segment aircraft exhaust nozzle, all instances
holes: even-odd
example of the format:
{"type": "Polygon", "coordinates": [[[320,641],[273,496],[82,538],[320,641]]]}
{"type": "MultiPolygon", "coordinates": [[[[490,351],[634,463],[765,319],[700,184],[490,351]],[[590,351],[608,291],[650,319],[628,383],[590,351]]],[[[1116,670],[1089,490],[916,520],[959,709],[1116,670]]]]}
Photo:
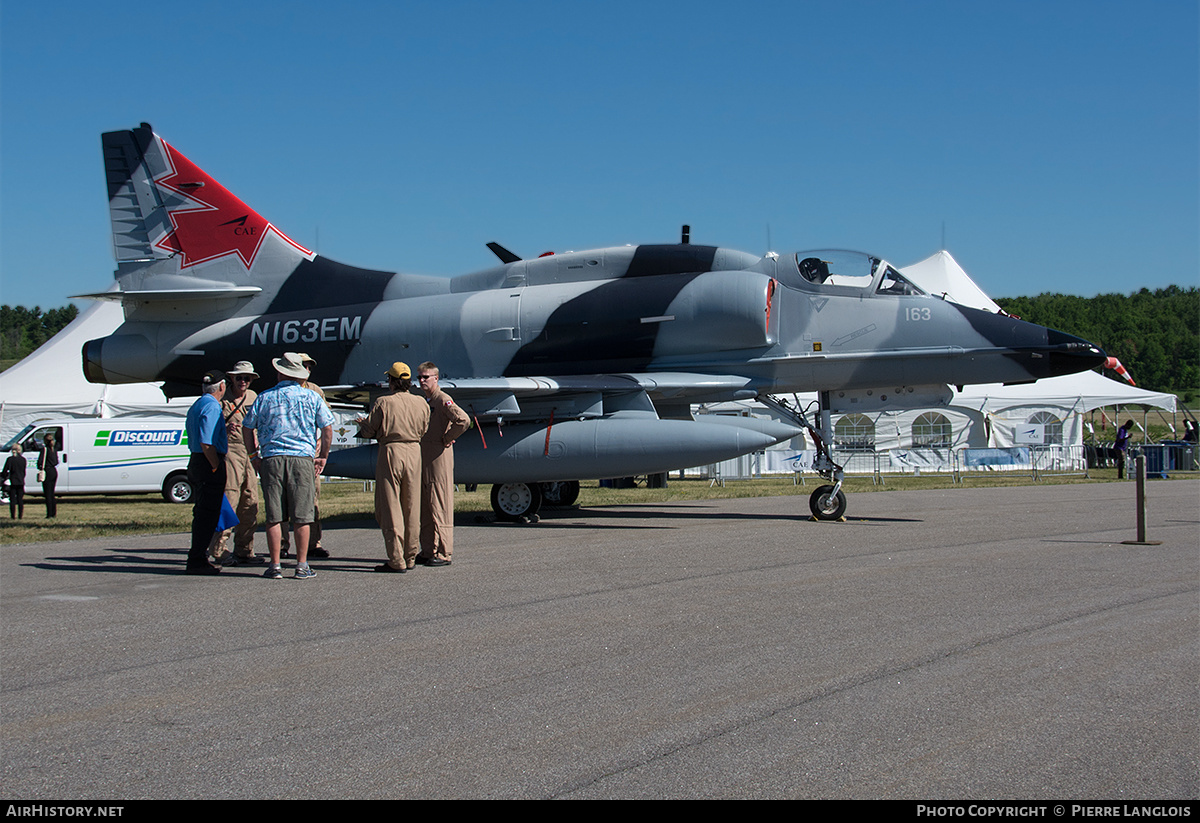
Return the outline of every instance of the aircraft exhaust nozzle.
{"type": "Polygon", "coordinates": [[[88,341],[82,346],[82,365],[85,378],[91,383],[110,384],[148,382],[157,379],[158,364],[154,348],[148,339],[141,335],[117,334],[88,341]]]}

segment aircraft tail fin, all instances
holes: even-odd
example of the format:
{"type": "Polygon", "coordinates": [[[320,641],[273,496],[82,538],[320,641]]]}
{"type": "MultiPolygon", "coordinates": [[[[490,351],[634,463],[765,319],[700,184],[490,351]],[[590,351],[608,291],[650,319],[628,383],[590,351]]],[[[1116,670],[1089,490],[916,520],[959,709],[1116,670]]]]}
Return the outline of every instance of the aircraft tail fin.
{"type": "Polygon", "coordinates": [[[152,267],[155,275],[172,274],[252,285],[259,264],[270,263],[272,269],[292,269],[302,260],[313,260],[315,254],[296,243],[153,132],[151,125],[144,123],[136,129],[102,134],[102,141],[118,278],[129,272],[152,267]]]}

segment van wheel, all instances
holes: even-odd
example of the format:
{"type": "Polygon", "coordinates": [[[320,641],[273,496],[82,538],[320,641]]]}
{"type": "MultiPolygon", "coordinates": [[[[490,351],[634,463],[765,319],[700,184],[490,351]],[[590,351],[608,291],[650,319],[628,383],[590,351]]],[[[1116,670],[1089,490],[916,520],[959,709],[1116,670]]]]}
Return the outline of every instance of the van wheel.
{"type": "Polygon", "coordinates": [[[168,477],[164,484],[162,493],[165,500],[171,503],[184,504],[191,501],[193,494],[193,488],[186,475],[181,472],[168,477]]]}

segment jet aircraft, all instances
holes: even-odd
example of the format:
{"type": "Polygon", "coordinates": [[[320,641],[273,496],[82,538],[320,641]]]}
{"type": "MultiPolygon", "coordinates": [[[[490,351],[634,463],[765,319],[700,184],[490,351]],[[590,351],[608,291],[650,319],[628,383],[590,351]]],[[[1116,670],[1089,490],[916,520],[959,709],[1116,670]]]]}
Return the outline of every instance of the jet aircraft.
{"type": "MultiPolygon", "coordinates": [[[[570,498],[581,480],[649,474],[725,460],[809,432],[819,452],[816,468],[830,481],[813,492],[809,508],[820,519],[839,519],[846,508],[841,469],[830,456],[833,410],[946,404],[951,384],[1022,382],[1099,367],[1106,355],[1087,341],[1011,317],[962,306],[923,292],[883,258],[865,253],[826,250],[762,255],[691,243],[686,229],[678,244],[625,246],[524,258],[492,242],[499,266],[450,278],[369,270],[341,264],[306,249],[237,198],[145,125],[102,135],[117,270],[110,291],[80,296],[122,302],[126,320],[114,334],[84,344],[83,367],[88,380],[99,383],[163,381],[167,396],[195,394],[198,375],[244,358],[257,362],[297,349],[315,357],[331,401],[365,405],[384,390],[382,374],[394,360],[438,362],[445,387],[478,424],[456,446],[456,482],[492,485],[493,507],[506,520],[535,516],[544,492],[570,498]],[[744,418],[692,419],[691,404],[754,398],[764,401],[786,422],[744,418]],[[816,411],[786,401],[787,394],[815,391],[820,399],[816,411]]],[[[335,451],[327,471],[342,476],[373,477],[374,446],[335,451]]]]}

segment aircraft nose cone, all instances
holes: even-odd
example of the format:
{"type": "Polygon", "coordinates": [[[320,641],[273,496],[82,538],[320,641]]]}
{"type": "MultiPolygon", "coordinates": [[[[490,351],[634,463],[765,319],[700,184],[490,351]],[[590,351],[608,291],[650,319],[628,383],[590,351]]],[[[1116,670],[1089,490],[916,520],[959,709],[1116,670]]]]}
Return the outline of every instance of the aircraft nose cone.
{"type": "Polygon", "coordinates": [[[1103,366],[1107,360],[1107,354],[1095,345],[1081,338],[1051,329],[1047,329],[1047,346],[1045,351],[1050,360],[1047,366],[1048,376],[1066,375],[1103,366]]]}

